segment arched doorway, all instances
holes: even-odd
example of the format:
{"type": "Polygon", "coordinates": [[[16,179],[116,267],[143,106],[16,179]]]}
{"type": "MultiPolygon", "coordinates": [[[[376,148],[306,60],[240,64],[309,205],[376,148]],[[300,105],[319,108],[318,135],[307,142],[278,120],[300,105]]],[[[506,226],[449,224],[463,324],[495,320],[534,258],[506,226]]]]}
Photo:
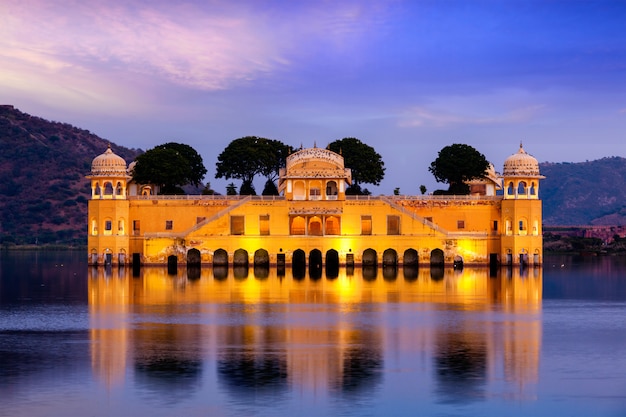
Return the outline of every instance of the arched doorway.
{"type": "Polygon", "coordinates": [[[242,249],[237,249],[234,253],[233,260],[233,264],[234,266],[243,267],[248,267],[248,253],[246,250],[242,249]]]}
{"type": "Polygon", "coordinates": [[[367,249],[363,252],[362,261],[362,265],[365,266],[372,266],[376,267],[377,265],[377,254],[375,250],[371,248],[367,249]]]}
{"type": "Polygon", "coordinates": [[[339,268],[339,255],[337,251],[333,249],[326,251],[325,268],[326,278],[335,278],[338,276],[339,268]]]}
{"type": "Polygon", "coordinates": [[[395,250],[390,248],[386,249],[383,253],[383,261],[382,259],[383,266],[396,266],[397,264],[397,254],[395,250]]]}
{"type": "Polygon", "coordinates": [[[309,257],[309,277],[315,279],[319,279],[322,274],[322,254],[320,250],[315,249],[310,252],[309,257]]]}
{"type": "Polygon", "coordinates": [[[201,263],[201,254],[199,250],[198,249],[192,248],[187,253],[187,265],[188,267],[192,266],[199,267],[201,263]]]}
{"type": "Polygon", "coordinates": [[[292,265],[292,271],[294,279],[301,279],[305,277],[306,267],[306,255],[304,251],[300,249],[298,249],[293,252],[292,265]]]}
{"type": "Polygon", "coordinates": [[[445,263],[444,253],[443,250],[439,249],[435,249],[431,251],[430,260],[430,265],[433,266],[443,266],[445,263]]]}
{"type": "Polygon", "coordinates": [[[411,248],[406,250],[405,249],[403,260],[403,266],[405,267],[409,266],[413,267],[417,267],[419,264],[419,259],[417,250],[411,248]]]}
{"type": "Polygon", "coordinates": [[[269,266],[270,263],[269,254],[265,249],[258,249],[254,254],[254,266],[269,266]]]}
{"type": "Polygon", "coordinates": [[[169,255],[167,259],[168,270],[168,274],[172,275],[176,275],[177,273],[177,265],[178,261],[176,255],[169,255]]]}
{"type": "Polygon", "coordinates": [[[219,249],[214,252],[213,261],[213,265],[216,266],[228,266],[228,253],[223,249],[219,249]]]}

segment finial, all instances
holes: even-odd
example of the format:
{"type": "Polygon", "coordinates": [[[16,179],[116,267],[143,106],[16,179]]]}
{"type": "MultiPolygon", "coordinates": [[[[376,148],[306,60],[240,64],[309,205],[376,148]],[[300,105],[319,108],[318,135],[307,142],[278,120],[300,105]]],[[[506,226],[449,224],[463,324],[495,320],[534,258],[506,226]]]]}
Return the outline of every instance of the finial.
{"type": "Polygon", "coordinates": [[[314,148],[317,148],[316,141],[314,141],[314,148]]]}

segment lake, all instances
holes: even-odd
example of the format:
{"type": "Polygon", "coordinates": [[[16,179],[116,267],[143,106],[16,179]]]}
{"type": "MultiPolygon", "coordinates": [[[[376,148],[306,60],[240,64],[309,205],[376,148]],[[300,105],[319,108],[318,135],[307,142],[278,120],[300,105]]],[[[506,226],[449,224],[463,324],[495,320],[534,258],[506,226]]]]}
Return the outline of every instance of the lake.
{"type": "Polygon", "coordinates": [[[474,268],[433,270],[422,266],[418,270],[345,268],[320,278],[269,269],[186,270],[180,267],[175,275],[168,275],[167,268],[89,268],[83,252],[0,252],[0,416],[357,416],[626,416],[626,258],[546,256],[543,268],[507,269],[474,268]]]}

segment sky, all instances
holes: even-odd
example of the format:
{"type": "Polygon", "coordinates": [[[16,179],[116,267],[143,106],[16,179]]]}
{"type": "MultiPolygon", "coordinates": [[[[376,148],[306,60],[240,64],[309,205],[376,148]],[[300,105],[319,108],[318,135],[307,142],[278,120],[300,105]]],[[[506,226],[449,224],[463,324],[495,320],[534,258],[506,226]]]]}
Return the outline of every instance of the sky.
{"type": "MultiPolygon", "coordinates": [[[[428,168],[443,147],[457,143],[472,145],[501,171],[505,159],[518,151],[520,145],[541,162],[579,162],[613,156],[626,156],[626,1],[568,1],[344,0],[294,1],[236,0],[152,1],[114,0],[0,0],[0,104],[11,104],[23,112],[86,129],[118,145],[146,150],[170,141],[191,145],[202,157],[208,173],[204,180],[222,195],[229,180],[214,178],[217,157],[232,140],[249,135],[279,140],[295,147],[323,147],[339,138],[356,137],[381,154],[387,172],[380,186],[363,185],[375,194],[391,194],[397,186],[402,194],[419,194],[420,185],[426,185],[428,192],[448,186],[436,183],[428,168]]],[[[261,193],[264,179],[254,182],[261,193]]]]}

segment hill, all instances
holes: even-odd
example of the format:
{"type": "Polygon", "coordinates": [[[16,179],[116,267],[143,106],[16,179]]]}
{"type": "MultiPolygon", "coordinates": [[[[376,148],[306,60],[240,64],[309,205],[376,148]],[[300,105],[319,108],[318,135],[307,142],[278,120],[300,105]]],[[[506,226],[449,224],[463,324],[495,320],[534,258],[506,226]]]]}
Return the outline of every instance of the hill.
{"type": "Polygon", "coordinates": [[[578,163],[540,163],[540,172],[547,178],[541,182],[540,191],[540,196],[543,201],[543,219],[544,225],[574,225],[615,226],[626,225],[626,159],[619,157],[608,157],[597,160],[578,163]]]}
{"type": "MultiPolygon", "coordinates": [[[[86,244],[87,202],[90,196],[90,184],[85,177],[89,172],[93,158],[105,151],[109,142],[86,130],[77,128],[65,123],[52,122],[20,112],[12,106],[0,106],[0,191],[0,241],[3,245],[18,244],[86,244]]],[[[111,143],[113,151],[128,161],[133,160],[140,151],[121,147],[111,143]]]]}

